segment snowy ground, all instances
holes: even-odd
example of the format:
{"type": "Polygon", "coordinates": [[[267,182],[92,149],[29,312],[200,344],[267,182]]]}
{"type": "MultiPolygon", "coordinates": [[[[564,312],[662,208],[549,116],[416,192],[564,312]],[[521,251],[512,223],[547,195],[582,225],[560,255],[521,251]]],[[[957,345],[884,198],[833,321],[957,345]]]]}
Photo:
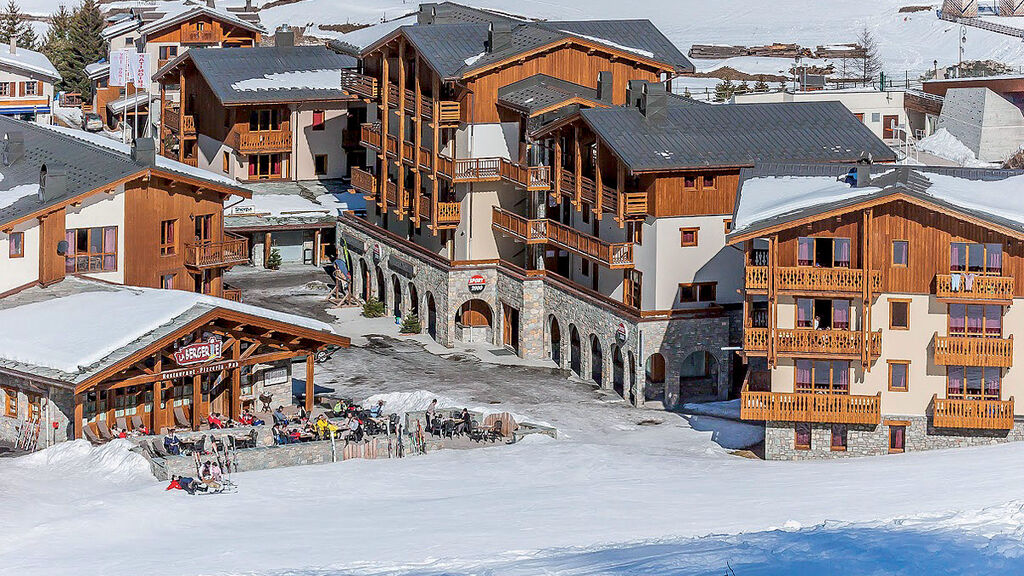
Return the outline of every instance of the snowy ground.
{"type": "MultiPolygon", "coordinates": [[[[756,427],[717,418],[638,409],[551,368],[489,365],[457,350],[438,356],[406,338],[373,337],[362,346],[339,352],[318,373],[317,384],[360,399],[383,393],[393,408],[413,408],[436,394],[443,402],[510,411],[558,427],[560,439],[532,438],[517,445],[438,453],[400,460],[358,461],[237,474],[238,493],[201,498],[163,490],[141,461],[118,444],[96,449],[70,442],[40,454],[0,462],[0,573],[61,575],[129,572],[148,575],[231,574],[310,576],[345,575],[725,574],[730,566],[738,575],[839,574],[1007,574],[1024,572],[1024,486],[1016,478],[1024,473],[1024,444],[829,462],[767,462],[731,456],[729,448],[756,427]]],[[[233,274],[232,283],[248,282],[247,302],[267,301],[297,311],[322,306],[319,294],[287,287],[294,270],[257,283],[253,274],[233,274]]],[[[728,404],[707,408],[726,417],[733,411],[728,404]]]]}

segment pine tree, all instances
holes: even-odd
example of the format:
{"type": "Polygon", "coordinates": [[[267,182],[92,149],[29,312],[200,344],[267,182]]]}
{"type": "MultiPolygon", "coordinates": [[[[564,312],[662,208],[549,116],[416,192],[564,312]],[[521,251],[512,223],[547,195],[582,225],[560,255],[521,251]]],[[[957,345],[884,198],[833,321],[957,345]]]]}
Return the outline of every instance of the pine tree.
{"type": "Polygon", "coordinates": [[[863,51],[861,59],[862,77],[865,84],[870,83],[882,69],[882,65],[878,50],[877,44],[869,29],[865,26],[859,34],[857,42],[863,51]]]}
{"type": "Polygon", "coordinates": [[[41,50],[50,60],[64,79],[56,84],[58,90],[65,90],[68,86],[67,81],[74,72],[74,67],[72,49],[70,37],[70,30],[72,14],[62,4],[50,19],[50,26],[42,43],[41,50]]]}
{"type": "Polygon", "coordinates": [[[104,26],[104,20],[96,0],[83,0],[82,4],[76,8],[71,18],[69,37],[71,45],[71,63],[73,67],[65,81],[67,88],[81,93],[84,99],[91,99],[92,93],[91,83],[84,71],[85,67],[106,57],[106,43],[100,34],[104,26]]]}
{"type": "Polygon", "coordinates": [[[736,88],[734,92],[736,94],[745,94],[750,92],[750,87],[747,81],[743,80],[736,88]]]}
{"type": "Polygon", "coordinates": [[[4,12],[0,13],[0,42],[8,44],[12,38],[17,38],[16,42],[18,47],[29,49],[35,49],[38,40],[33,29],[14,0],[10,0],[4,12]]]}
{"type": "Polygon", "coordinates": [[[735,85],[729,79],[725,79],[715,86],[715,100],[721,102],[725,101],[731,98],[736,89],[735,85]]]}
{"type": "Polygon", "coordinates": [[[768,92],[770,89],[769,85],[762,79],[758,79],[753,86],[753,90],[756,92],[768,92]]]}
{"type": "Polygon", "coordinates": [[[684,92],[683,96],[688,99],[692,98],[692,95],[688,87],[687,86],[684,90],[684,92]]]}

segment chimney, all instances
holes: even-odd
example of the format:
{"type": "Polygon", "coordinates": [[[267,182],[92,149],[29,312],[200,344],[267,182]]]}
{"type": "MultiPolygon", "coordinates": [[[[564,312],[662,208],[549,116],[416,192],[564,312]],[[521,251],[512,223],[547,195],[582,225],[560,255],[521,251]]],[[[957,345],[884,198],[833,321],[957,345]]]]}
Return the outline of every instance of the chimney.
{"type": "Polygon", "coordinates": [[[136,163],[148,166],[154,166],[156,162],[156,142],[154,138],[137,138],[133,144],[131,152],[132,158],[136,163]]]}
{"type": "Polygon", "coordinates": [[[7,132],[4,137],[2,155],[3,164],[6,166],[11,166],[23,158],[25,153],[24,136],[22,132],[7,132]]]}
{"type": "Polygon", "coordinates": [[[614,76],[612,71],[602,71],[598,73],[597,92],[597,97],[598,101],[611,105],[613,102],[613,92],[614,76]]]}
{"type": "Polygon", "coordinates": [[[287,47],[294,46],[294,33],[288,25],[283,25],[275,31],[274,38],[274,45],[278,47],[287,47]]]}
{"type": "Polygon", "coordinates": [[[57,199],[63,197],[67,194],[67,175],[63,164],[59,163],[51,163],[51,164],[40,167],[38,200],[42,203],[47,203],[57,199]]]}
{"type": "Polygon", "coordinates": [[[668,96],[664,83],[658,82],[645,82],[642,87],[640,110],[647,120],[653,122],[664,122],[667,112],[667,100],[668,96]]]}
{"type": "Polygon", "coordinates": [[[856,187],[859,188],[867,187],[871,185],[871,171],[872,157],[868,152],[863,152],[860,159],[857,162],[855,171],[856,179],[856,187]]]}
{"type": "Polygon", "coordinates": [[[511,23],[506,20],[499,20],[490,23],[488,38],[488,52],[499,52],[507,48],[511,45],[511,23]]]}
{"type": "Polygon", "coordinates": [[[417,14],[417,25],[429,25],[434,23],[436,15],[436,3],[424,3],[419,5],[419,10],[417,14]]]}
{"type": "Polygon", "coordinates": [[[246,0],[245,5],[245,11],[250,13],[254,11],[253,9],[252,0],[246,0]]]}
{"type": "Polygon", "coordinates": [[[206,3],[209,8],[214,9],[216,8],[216,5],[215,0],[207,0],[206,3]]]}
{"type": "Polygon", "coordinates": [[[9,53],[14,56],[17,52],[17,38],[15,35],[11,35],[9,43],[9,53]]]}
{"type": "Polygon", "coordinates": [[[641,104],[641,95],[645,81],[641,80],[629,80],[627,84],[626,106],[639,108],[641,104]]]}

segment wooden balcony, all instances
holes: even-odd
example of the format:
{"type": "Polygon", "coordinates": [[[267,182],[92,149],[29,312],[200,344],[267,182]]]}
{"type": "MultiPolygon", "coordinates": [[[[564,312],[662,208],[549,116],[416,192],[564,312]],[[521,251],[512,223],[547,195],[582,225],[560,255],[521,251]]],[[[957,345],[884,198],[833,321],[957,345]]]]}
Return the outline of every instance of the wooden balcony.
{"type": "Polygon", "coordinates": [[[238,302],[242,302],[242,294],[240,289],[226,285],[225,285],[222,292],[222,298],[233,301],[238,302]]]}
{"type": "Polygon", "coordinates": [[[164,108],[162,112],[162,122],[164,126],[176,133],[180,133],[181,127],[181,118],[180,111],[175,108],[164,108]]]}
{"type": "Polygon", "coordinates": [[[626,218],[634,218],[638,217],[642,218],[646,217],[648,211],[647,196],[647,192],[628,192],[623,194],[623,213],[626,218]]]}
{"type": "Polygon", "coordinates": [[[232,132],[232,137],[230,138],[231,146],[240,153],[245,154],[273,153],[290,152],[292,147],[292,137],[290,129],[286,127],[281,129],[275,130],[252,132],[232,132]]]}
{"type": "Polygon", "coordinates": [[[515,164],[503,157],[460,159],[454,160],[454,169],[452,173],[452,182],[480,182],[505,180],[524,187],[530,190],[547,190],[550,185],[550,170],[545,166],[529,167],[515,164]]]}
{"type": "Polygon", "coordinates": [[[400,206],[400,191],[396,182],[388,180],[385,187],[386,191],[386,202],[397,207],[400,206]]]}
{"type": "Polygon", "coordinates": [[[933,406],[932,425],[937,428],[976,429],[1007,430],[1012,429],[1014,424],[1014,401],[1012,397],[1007,401],[995,400],[971,400],[938,398],[935,394],[932,401],[933,406]]]}
{"type": "Polygon", "coordinates": [[[880,408],[881,392],[874,396],[837,394],[757,392],[744,389],[741,394],[741,419],[745,420],[876,425],[880,422],[880,408]]]}
{"type": "MultiPolygon", "coordinates": [[[[796,357],[823,356],[841,358],[860,358],[864,347],[863,334],[859,331],[841,330],[777,329],[777,353],[782,356],[796,357]]],[[[748,328],[744,328],[744,351],[755,355],[767,353],[771,330],[767,328],[748,328]]],[[[869,355],[874,358],[879,357],[881,350],[881,331],[868,333],[869,355]]]]}
{"type": "MultiPolygon", "coordinates": [[[[821,293],[860,294],[864,287],[864,271],[858,268],[822,268],[802,266],[798,267],[777,267],[776,287],[780,291],[795,293],[821,293]]],[[[770,279],[768,266],[749,266],[745,267],[745,286],[748,291],[767,291],[770,279]]],[[[872,270],[869,275],[872,291],[877,292],[881,287],[881,272],[872,270]]]]}
{"type": "Polygon", "coordinates": [[[353,188],[372,197],[376,194],[377,186],[376,177],[367,171],[357,167],[352,167],[351,172],[350,182],[353,188]]]}
{"type": "Polygon", "coordinates": [[[198,167],[198,161],[197,157],[188,157],[181,159],[182,163],[192,167],[198,167]]]}
{"type": "Polygon", "coordinates": [[[185,243],[185,266],[198,269],[227,267],[247,263],[249,259],[247,239],[235,236],[227,236],[225,241],[200,243],[185,243]]]}
{"type": "Polygon", "coordinates": [[[438,103],[439,111],[438,123],[442,125],[453,125],[461,123],[461,106],[459,102],[455,101],[442,101],[438,103]]]}
{"type": "Polygon", "coordinates": [[[934,362],[938,365],[949,365],[995,367],[1012,367],[1013,361],[1013,340],[1012,335],[1008,338],[998,338],[955,336],[935,336],[934,362]]]}
{"type": "Polygon", "coordinates": [[[461,221],[461,202],[438,202],[437,207],[437,221],[435,224],[441,227],[446,227],[452,225],[458,225],[461,221]]]}
{"type": "Polygon", "coordinates": [[[968,282],[967,274],[959,274],[959,280],[956,291],[953,287],[953,274],[941,274],[936,276],[936,296],[940,299],[950,301],[975,301],[1011,303],[1014,297],[1014,277],[976,275],[968,282]]]}
{"type": "Polygon", "coordinates": [[[220,37],[217,31],[213,29],[208,29],[200,30],[196,28],[184,27],[181,30],[181,44],[210,44],[220,42],[220,37]]]}
{"type": "MultiPolygon", "coordinates": [[[[602,185],[602,211],[612,213],[620,213],[625,218],[645,218],[648,210],[646,192],[624,192],[620,198],[616,189],[606,185],[602,185]]],[[[597,201],[597,188],[596,183],[593,179],[583,176],[580,180],[580,200],[596,207],[597,201]]],[[[570,170],[562,169],[560,183],[560,192],[563,197],[575,199],[576,193],[576,181],[575,174],[570,170]]]]}
{"type": "Polygon", "coordinates": [[[342,70],[341,77],[341,84],[342,90],[352,95],[372,100],[379,96],[378,80],[373,77],[359,73],[353,70],[342,70]]]}
{"type": "Polygon", "coordinates": [[[186,136],[194,135],[196,134],[195,117],[192,115],[185,115],[181,117],[181,133],[186,136]]]}
{"type": "Polygon", "coordinates": [[[541,243],[552,244],[599,262],[610,269],[629,268],[633,267],[633,243],[610,243],[590,235],[585,234],[553,220],[539,219],[528,219],[494,206],[491,225],[496,229],[528,244],[541,243]]]}

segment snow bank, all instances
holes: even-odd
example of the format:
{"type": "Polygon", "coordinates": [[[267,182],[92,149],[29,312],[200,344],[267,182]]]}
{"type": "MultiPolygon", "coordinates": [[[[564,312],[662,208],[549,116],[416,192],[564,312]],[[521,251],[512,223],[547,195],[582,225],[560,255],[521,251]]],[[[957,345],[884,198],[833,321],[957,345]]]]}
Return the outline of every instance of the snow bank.
{"type": "Polygon", "coordinates": [[[918,141],[917,149],[954,162],[965,167],[991,167],[992,165],[978,160],[974,152],[953,135],[945,128],[940,128],[933,134],[918,141]]]}
{"type": "Polygon", "coordinates": [[[122,438],[100,446],[94,446],[84,439],[64,442],[29,455],[13,460],[17,465],[27,470],[46,470],[47,474],[73,473],[122,482],[146,481],[152,482],[153,478],[149,462],[141,455],[130,451],[134,444],[122,438]]]}
{"type": "Polygon", "coordinates": [[[689,413],[700,415],[724,418],[736,420],[740,420],[740,399],[725,401],[701,403],[687,403],[682,406],[683,410],[689,413]]]}
{"type": "Polygon", "coordinates": [[[241,91],[277,90],[302,89],[327,90],[340,90],[342,69],[319,69],[267,74],[233,83],[231,88],[241,91]]]}

